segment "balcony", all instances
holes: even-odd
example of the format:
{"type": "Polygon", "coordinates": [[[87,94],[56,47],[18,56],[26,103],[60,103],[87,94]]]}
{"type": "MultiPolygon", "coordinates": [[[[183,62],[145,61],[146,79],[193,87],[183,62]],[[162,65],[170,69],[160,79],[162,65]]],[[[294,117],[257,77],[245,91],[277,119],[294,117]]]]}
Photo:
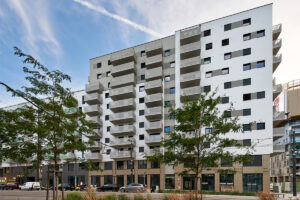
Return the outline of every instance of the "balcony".
{"type": "Polygon", "coordinates": [[[92,130],[96,133],[92,134],[85,134],[85,136],[89,137],[91,139],[100,139],[102,136],[103,132],[102,128],[100,128],[92,130]]]}
{"type": "Polygon", "coordinates": [[[110,90],[109,93],[110,98],[115,101],[118,100],[132,98],[136,97],[135,96],[135,88],[132,86],[125,86],[125,87],[113,89],[110,90]]]}
{"type": "Polygon", "coordinates": [[[114,77],[122,76],[127,74],[134,73],[135,73],[135,64],[134,62],[130,62],[128,63],[127,63],[120,65],[115,66],[112,68],[111,75],[114,77]]]}
{"type": "Polygon", "coordinates": [[[101,93],[103,90],[103,86],[99,83],[101,82],[97,82],[93,83],[90,83],[85,85],[85,92],[88,93],[101,93]]]}
{"type": "Polygon", "coordinates": [[[283,144],[273,144],[273,154],[275,154],[284,153],[285,151],[285,145],[283,144]]]}
{"type": "Polygon", "coordinates": [[[273,112],[273,126],[276,127],[281,126],[283,122],[284,124],[286,120],[286,117],[285,112],[281,111],[283,112],[273,112]]]}
{"type": "Polygon", "coordinates": [[[152,107],[161,106],[162,104],[162,94],[160,93],[156,93],[158,94],[147,95],[145,99],[145,103],[147,107],[152,107]]]}
{"type": "Polygon", "coordinates": [[[130,62],[134,62],[136,60],[134,50],[133,48],[130,48],[128,49],[114,53],[111,57],[110,60],[112,64],[112,65],[117,66],[115,65],[119,65],[130,62]]]}
{"type": "Polygon", "coordinates": [[[102,126],[102,122],[99,117],[100,116],[95,116],[91,117],[87,116],[86,119],[87,120],[92,122],[94,127],[96,127],[94,128],[102,126]]]}
{"type": "Polygon", "coordinates": [[[161,135],[146,135],[145,139],[145,143],[149,145],[151,145],[160,144],[161,140],[162,140],[161,135]]]}
{"type": "Polygon", "coordinates": [[[280,84],[276,85],[273,85],[273,102],[275,100],[278,95],[282,92],[282,85],[280,84]]]}
{"type": "Polygon", "coordinates": [[[146,109],[145,112],[145,117],[149,120],[158,120],[162,119],[162,108],[160,105],[159,107],[155,107],[146,109]]]}
{"type": "Polygon", "coordinates": [[[114,78],[111,83],[111,88],[115,88],[122,87],[130,85],[135,85],[136,81],[135,74],[133,73],[130,74],[114,78]]]}
{"type": "Polygon", "coordinates": [[[285,134],[285,127],[280,127],[278,128],[273,128],[273,140],[275,140],[284,136],[285,134]]]}
{"type": "Polygon", "coordinates": [[[162,54],[162,45],[161,40],[156,40],[158,41],[151,42],[146,44],[146,51],[147,57],[149,57],[154,56],[158,54],[162,54]]]}
{"type": "Polygon", "coordinates": [[[191,72],[193,73],[182,74],[180,78],[180,84],[181,88],[185,88],[195,86],[199,86],[200,84],[200,80],[201,76],[199,71],[199,73],[191,72]]]}
{"type": "Polygon", "coordinates": [[[110,102],[110,109],[114,112],[121,112],[123,111],[134,110],[136,106],[135,102],[133,98],[129,99],[126,99],[112,102],[111,104],[110,102]]]}
{"type": "Polygon", "coordinates": [[[135,140],[132,138],[124,137],[126,138],[115,138],[110,141],[110,146],[117,147],[123,147],[128,146],[126,147],[135,146],[135,140]]]}
{"type": "Polygon", "coordinates": [[[186,59],[180,61],[180,69],[182,74],[185,73],[193,72],[201,70],[200,69],[201,60],[200,56],[196,56],[198,57],[194,57],[186,59]]]}
{"type": "Polygon", "coordinates": [[[280,24],[276,25],[275,24],[272,28],[273,36],[273,40],[277,40],[282,30],[282,25],[280,24]]]}
{"type": "MultiPolygon", "coordinates": [[[[113,159],[118,159],[131,158],[131,152],[129,151],[118,151],[114,150],[116,151],[112,151],[110,155],[110,158],[113,159]]],[[[132,157],[135,158],[135,153],[136,152],[132,151],[132,157]]]]}
{"type": "Polygon", "coordinates": [[[196,87],[184,88],[186,89],[181,89],[181,99],[184,100],[185,98],[189,99],[193,99],[198,97],[200,95],[201,91],[201,87],[199,86],[194,86],[196,87]]]}
{"type": "Polygon", "coordinates": [[[99,105],[87,105],[89,106],[85,106],[84,109],[84,113],[85,113],[89,116],[94,116],[101,115],[102,111],[102,110],[99,105]]]}
{"type": "Polygon", "coordinates": [[[91,105],[96,104],[100,104],[102,103],[102,99],[99,93],[90,93],[92,94],[88,94],[84,96],[84,100],[87,104],[91,105]]]}
{"type": "Polygon", "coordinates": [[[145,85],[145,90],[148,95],[151,94],[158,93],[162,93],[162,80],[152,80],[154,81],[146,82],[145,85]]]}
{"type": "Polygon", "coordinates": [[[158,152],[162,153],[164,151],[160,148],[156,149],[147,149],[145,152],[145,156],[152,156],[156,153],[154,152],[158,152]]]}
{"type": "Polygon", "coordinates": [[[134,125],[125,125],[121,126],[112,126],[110,132],[111,135],[118,136],[122,136],[126,135],[130,136],[135,135],[136,131],[136,129],[134,125]]]}
{"type": "Polygon", "coordinates": [[[196,42],[200,40],[201,32],[201,28],[198,26],[194,27],[192,27],[181,31],[180,34],[180,41],[181,45],[184,45],[189,43],[196,42]]]}
{"type": "Polygon", "coordinates": [[[157,68],[148,69],[146,70],[145,77],[146,81],[150,81],[156,79],[162,79],[162,67],[155,67],[157,68]]]}
{"type": "Polygon", "coordinates": [[[123,123],[129,124],[133,124],[131,123],[135,122],[135,113],[133,111],[129,111],[127,112],[116,113],[112,115],[111,114],[110,122],[116,125],[121,124],[125,124],[123,123]]]}
{"type": "Polygon", "coordinates": [[[180,47],[180,56],[181,60],[187,59],[192,57],[199,56],[200,56],[200,50],[201,44],[199,40],[198,42],[190,43],[180,47]]]}
{"type": "Polygon", "coordinates": [[[279,54],[275,56],[273,56],[273,73],[274,73],[281,62],[282,58],[282,56],[283,55],[279,54]]]}
{"type": "Polygon", "coordinates": [[[60,159],[65,160],[71,160],[75,159],[75,154],[71,152],[69,152],[65,154],[60,154],[60,159]]]}
{"type": "Polygon", "coordinates": [[[147,69],[153,68],[155,67],[162,66],[162,56],[160,53],[159,55],[148,57],[146,59],[146,65],[147,69]]]}
{"type": "Polygon", "coordinates": [[[163,121],[155,121],[151,122],[147,122],[145,125],[145,128],[148,133],[158,133],[162,132],[163,127],[162,122],[163,121]]]}
{"type": "Polygon", "coordinates": [[[85,158],[88,160],[102,160],[102,154],[101,153],[97,153],[89,152],[85,154],[85,158]]]}
{"type": "Polygon", "coordinates": [[[276,55],[280,49],[282,45],[282,39],[276,39],[278,40],[274,40],[273,43],[273,55],[276,55]]]}
{"type": "Polygon", "coordinates": [[[89,149],[98,150],[102,149],[102,146],[100,142],[94,141],[94,144],[91,144],[89,147],[89,149]]]}

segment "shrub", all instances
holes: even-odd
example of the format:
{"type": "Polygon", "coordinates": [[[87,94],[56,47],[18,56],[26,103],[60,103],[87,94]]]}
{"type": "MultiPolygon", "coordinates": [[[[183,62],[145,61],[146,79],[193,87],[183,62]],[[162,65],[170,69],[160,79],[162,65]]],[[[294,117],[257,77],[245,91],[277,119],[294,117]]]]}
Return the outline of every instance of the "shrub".
{"type": "Polygon", "coordinates": [[[118,195],[118,200],[130,200],[130,199],[127,195],[121,194],[122,195],[118,195]]]}
{"type": "Polygon", "coordinates": [[[117,200],[117,196],[114,194],[109,194],[111,195],[107,195],[102,199],[107,200],[117,200]]]}
{"type": "Polygon", "coordinates": [[[273,194],[266,192],[261,192],[258,194],[259,200],[275,200],[278,198],[275,198],[273,194]]]}
{"type": "Polygon", "coordinates": [[[66,196],[65,200],[84,200],[84,199],[80,193],[78,192],[70,192],[72,193],[68,193],[66,196]]]}
{"type": "Polygon", "coordinates": [[[143,196],[141,194],[138,194],[134,195],[134,200],[144,200],[143,196]]]}

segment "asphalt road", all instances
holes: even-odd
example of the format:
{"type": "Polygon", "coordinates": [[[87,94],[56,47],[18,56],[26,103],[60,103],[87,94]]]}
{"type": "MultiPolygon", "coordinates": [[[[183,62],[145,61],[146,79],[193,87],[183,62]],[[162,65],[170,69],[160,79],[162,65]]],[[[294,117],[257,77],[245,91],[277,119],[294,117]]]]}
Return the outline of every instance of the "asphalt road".
{"type": "MultiPolygon", "coordinates": [[[[44,200],[46,196],[46,191],[30,191],[10,190],[0,190],[0,200],[44,200]]],[[[255,200],[259,199],[255,197],[253,197],[235,196],[221,195],[205,195],[205,200],[255,200]]],[[[152,200],[156,200],[163,199],[164,194],[158,193],[151,193],[152,200]]],[[[97,192],[97,196],[106,195],[110,193],[97,192]]],[[[126,194],[128,195],[133,198],[134,194],[130,193],[132,194],[126,194]]],[[[52,191],[50,191],[50,195],[52,198],[52,191]]],[[[59,194],[61,195],[61,191],[59,194]]],[[[144,194],[145,196],[148,194],[144,194]]],[[[48,200],[52,200],[51,198],[48,200]]]]}

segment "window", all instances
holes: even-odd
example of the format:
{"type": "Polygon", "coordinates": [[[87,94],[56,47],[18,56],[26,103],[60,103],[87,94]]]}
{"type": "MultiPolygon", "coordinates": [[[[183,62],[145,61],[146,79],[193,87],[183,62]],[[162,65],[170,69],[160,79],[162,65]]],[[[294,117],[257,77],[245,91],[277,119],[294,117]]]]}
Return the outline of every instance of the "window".
{"type": "Polygon", "coordinates": [[[105,121],[109,120],[109,115],[105,115],[105,121]]]}
{"type": "Polygon", "coordinates": [[[106,108],[109,109],[109,104],[106,104],[106,108]]]}
{"type": "Polygon", "coordinates": [[[74,164],[68,164],[68,171],[74,171],[74,164]]]}
{"type": "Polygon", "coordinates": [[[146,56],[146,52],[144,50],[142,51],[141,52],[141,57],[146,56]]]}
{"type": "Polygon", "coordinates": [[[106,74],[107,77],[109,77],[111,73],[110,71],[107,71],[106,74]]]}
{"type": "Polygon", "coordinates": [[[169,82],[170,80],[170,76],[165,76],[164,79],[165,82],[169,82]]]}
{"type": "Polygon", "coordinates": [[[232,30],[231,29],[231,23],[229,24],[224,25],[224,31],[232,30]]]}
{"type": "Polygon", "coordinates": [[[246,101],[251,100],[251,93],[247,93],[249,94],[243,94],[243,101],[246,101]]]}
{"type": "Polygon", "coordinates": [[[229,73],[229,68],[223,68],[222,71],[222,75],[230,74],[229,73]]]}
{"type": "Polygon", "coordinates": [[[105,143],[110,143],[110,138],[105,138],[105,143]]]}
{"type": "Polygon", "coordinates": [[[102,67],[102,63],[97,63],[97,68],[101,68],[102,67]]]}
{"type": "Polygon", "coordinates": [[[224,56],[224,60],[227,60],[232,58],[232,55],[230,51],[229,53],[225,53],[224,56]]]}
{"type": "Polygon", "coordinates": [[[224,104],[229,103],[229,97],[222,97],[221,99],[221,103],[224,104]]]}
{"type": "Polygon", "coordinates": [[[106,152],[107,155],[109,155],[111,151],[111,149],[107,149],[106,152]]]}
{"type": "Polygon", "coordinates": [[[101,72],[100,74],[97,74],[97,79],[100,79],[102,76],[101,72]]]}
{"type": "Polygon", "coordinates": [[[124,161],[117,161],[117,170],[123,170],[124,168],[124,161]]]}
{"type": "Polygon", "coordinates": [[[210,134],[208,133],[212,133],[212,128],[205,128],[205,133],[210,134]]]}
{"type": "Polygon", "coordinates": [[[112,64],[110,60],[108,60],[108,65],[111,65],[112,64]]]}
{"type": "Polygon", "coordinates": [[[139,124],[139,128],[144,128],[144,122],[140,122],[139,124]]]}
{"type": "Polygon", "coordinates": [[[110,131],[111,126],[107,126],[107,132],[111,132],[110,131]]]}
{"type": "Polygon", "coordinates": [[[224,116],[227,117],[231,117],[231,111],[224,111],[224,116]]]}
{"type": "Polygon", "coordinates": [[[175,189],[175,174],[166,174],[165,177],[165,189],[175,189]]]}
{"type": "Polygon", "coordinates": [[[85,99],[83,95],[82,98],[82,104],[85,104],[85,99]]]}
{"type": "Polygon", "coordinates": [[[141,69],[142,69],[146,67],[145,63],[141,63],[141,69]]]}
{"type": "Polygon", "coordinates": [[[175,67],[175,62],[173,61],[174,62],[170,62],[170,67],[173,68],[175,67]]]}
{"type": "Polygon", "coordinates": [[[252,155],[251,157],[251,161],[248,163],[244,163],[243,166],[262,166],[262,156],[260,155],[252,155]]]}
{"type": "Polygon", "coordinates": [[[171,54],[170,50],[166,50],[164,53],[165,58],[166,57],[171,55],[171,54]]]}
{"type": "Polygon", "coordinates": [[[251,24],[251,18],[250,18],[243,20],[243,25],[246,26],[251,24]]]}
{"type": "Polygon", "coordinates": [[[243,49],[243,56],[250,55],[251,53],[251,48],[246,48],[248,49],[243,49]]]}
{"type": "Polygon", "coordinates": [[[151,168],[160,168],[160,163],[158,162],[151,162],[151,168]]]}
{"type": "Polygon", "coordinates": [[[134,169],[134,162],[130,160],[127,160],[127,169],[134,169]]]}
{"type": "Polygon", "coordinates": [[[171,120],[175,120],[175,115],[174,114],[170,114],[169,119],[171,120]]]}
{"type": "Polygon", "coordinates": [[[228,89],[231,88],[231,82],[225,82],[224,85],[224,89],[228,89]]]}
{"type": "Polygon", "coordinates": [[[139,140],[144,140],[144,135],[139,135],[139,140]]]}
{"type": "Polygon", "coordinates": [[[258,61],[256,66],[257,68],[261,68],[265,67],[265,61],[258,61]]]}
{"type": "Polygon", "coordinates": [[[246,41],[251,39],[251,33],[247,33],[249,34],[244,34],[243,37],[243,41],[246,41]]]}
{"type": "Polygon", "coordinates": [[[203,36],[206,37],[211,35],[211,30],[209,28],[207,31],[206,29],[203,33],[203,36]]]}
{"type": "Polygon", "coordinates": [[[104,162],[104,170],[112,170],[112,168],[113,162],[111,161],[107,162],[104,162]]]}
{"type": "Polygon", "coordinates": [[[227,39],[223,39],[222,42],[222,46],[226,46],[229,45],[229,38],[227,39]]]}
{"type": "Polygon", "coordinates": [[[139,147],[139,152],[142,153],[144,152],[144,147],[139,147]]]}
{"type": "Polygon", "coordinates": [[[175,92],[175,87],[171,87],[173,88],[170,88],[169,92],[170,90],[170,94],[174,94],[175,92]]]}
{"type": "Polygon", "coordinates": [[[257,123],[257,130],[264,130],[265,128],[265,123],[257,123]]]}
{"type": "Polygon", "coordinates": [[[262,92],[257,92],[257,99],[261,99],[265,98],[265,91],[260,91],[262,92]]]}
{"type": "Polygon", "coordinates": [[[141,75],[141,80],[145,80],[145,75],[141,75]]]}
{"type": "Polygon", "coordinates": [[[208,86],[204,86],[204,92],[206,93],[210,92],[211,88],[211,86],[209,84],[208,86]]]}
{"type": "Polygon", "coordinates": [[[108,82],[108,88],[110,88],[110,82],[108,82]]]}
{"type": "Polygon", "coordinates": [[[145,91],[145,87],[144,86],[140,86],[139,88],[139,92],[144,92],[145,91]]]}
{"type": "Polygon", "coordinates": [[[261,31],[257,31],[257,38],[265,36],[265,30],[259,30],[261,31]]]}
{"type": "Polygon", "coordinates": [[[232,161],[233,163],[232,158],[231,156],[227,156],[229,157],[225,157],[221,158],[221,167],[232,167],[232,161]]]}
{"type": "Polygon", "coordinates": [[[243,142],[243,146],[251,146],[251,139],[244,139],[243,142]]]}
{"type": "Polygon", "coordinates": [[[245,64],[243,66],[243,71],[246,71],[251,69],[251,64],[249,63],[245,64]]]}
{"type": "Polygon", "coordinates": [[[212,49],[213,45],[212,43],[208,43],[207,45],[206,43],[206,50],[208,50],[212,49]]]}
{"type": "Polygon", "coordinates": [[[205,58],[204,57],[204,62],[202,63],[207,64],[211,63],[211,58],[209,57],[205,58]]]}
{"type": "Polygon", "coordinates": [[[171,102],[169,101],[165,101],[165,105],[164,103],[165,107],[170,107],[171,106],[171,102]]]}
{"type": "Polygon", "coordinates": [[[141,169],[147,169],[147,161],[145,160],[138,160],[138,168],[141,169]]]}
{"type": "Polygon", "coordinates": [[[109,93],[105,93],[105,98],[109,98],[109,93]]]}
{"type": "Polygon", "coordinates": [[[249,79],[243,79],[243,86],[251,85],[251,78],[247,78],[249,79]]]}
{"type": "Polygon", "coordinates": [[[139,104],[144,103],[144,98],[139,98],[139,103],[141,103],[139,104]]]}
{"type": "Polygon", "coordinates": [[[251,109],[243,109],[243,116],[247,116],[251,115],[251,109]]]}
{"type": "Polygon", "coordinates": [[[144,110],[139,110],[139,116],[143,116],[144,114],[144,110]]]}
{"type": "Polygon", "coordinates": [[[170,131],[170,126],[165,126],[164,128],[164,132],[167,133],[171,132],[170,131]]]}
{"type": "Polygon", "coordinates": [[[251,131],[251,125],[249,124],[243,124],[243,131],[251,131]]]}
{"type": "Polygon", "coordinates": [[[205,77],[208,78],[212,77],[212,71],[208,71],[207,73],[206,71],[205,77]]]}

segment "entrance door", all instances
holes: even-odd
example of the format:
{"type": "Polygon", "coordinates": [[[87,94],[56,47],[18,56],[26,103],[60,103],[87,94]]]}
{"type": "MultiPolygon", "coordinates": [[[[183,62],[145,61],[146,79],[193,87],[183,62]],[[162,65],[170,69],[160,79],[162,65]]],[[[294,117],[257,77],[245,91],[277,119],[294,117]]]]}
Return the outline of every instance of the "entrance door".
{"type": "Polygon", "coordinates": [[[213,191],[215,190],[214,185],[215,187],[215,175],[213,174],[202,174],[202,189],[204,190],[213,191]]]}
{"type": "Polygon", "coordinates": [[[183,189],[186,190],[194,190],[195,188],[195,177],[190,175],[186,175],[188,176],[183,176],[183,189]]]}
{"type": "Polygon", "coordinates": [[[243,192],[255,192],[262,191],[262,181],[263,177],[262,174],[243,174],[243,192]]]}

